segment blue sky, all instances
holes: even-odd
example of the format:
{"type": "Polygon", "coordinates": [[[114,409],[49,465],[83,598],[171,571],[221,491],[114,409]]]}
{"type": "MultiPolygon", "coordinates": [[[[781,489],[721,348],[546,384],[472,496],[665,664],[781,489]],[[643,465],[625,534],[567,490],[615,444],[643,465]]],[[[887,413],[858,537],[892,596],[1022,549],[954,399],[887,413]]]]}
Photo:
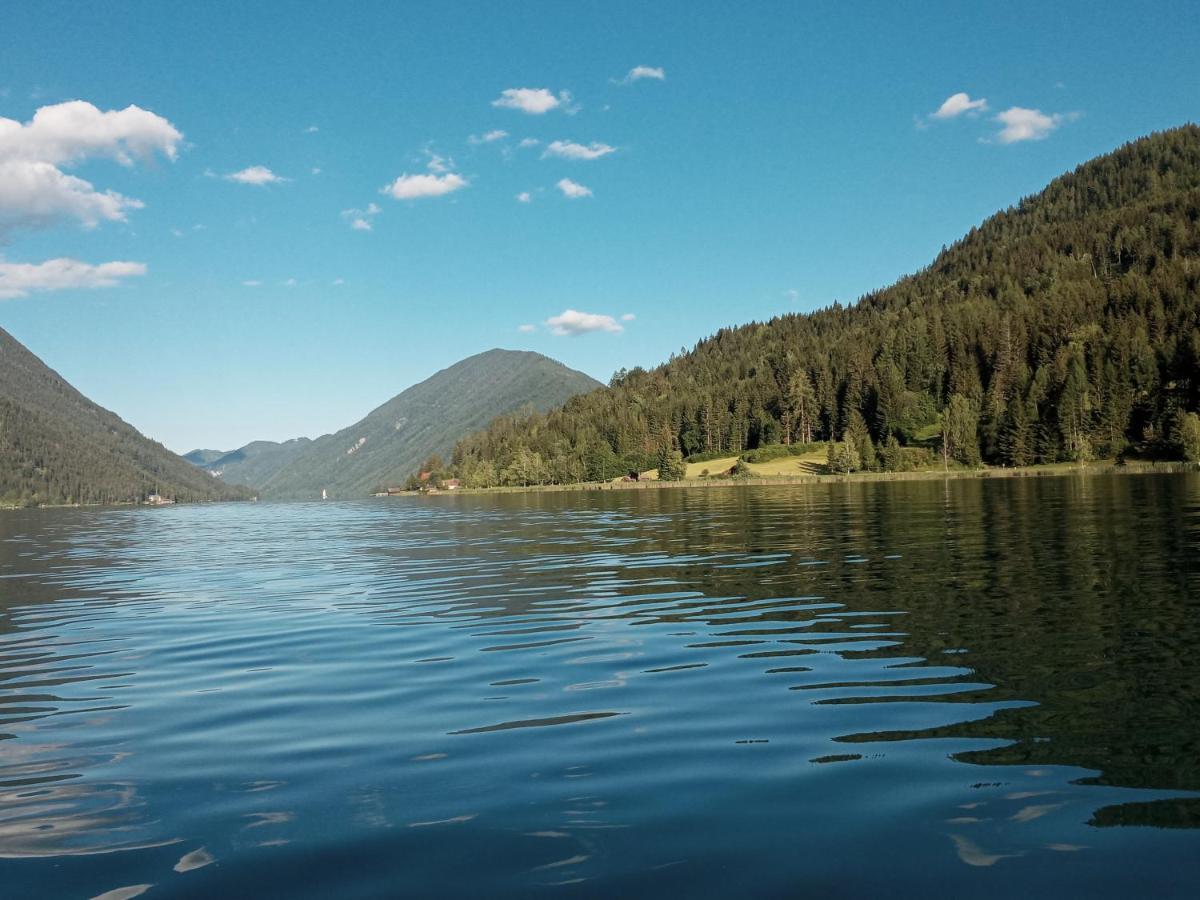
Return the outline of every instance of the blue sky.
{"type": "Polygon", "coordinates": [[[89,396],[177,451],[323,433],[345,426],[404,388],[465,356],[496,346],[540,351],[604,380],[620,366],[654,365],[720,327],[851,300],[920,267],[972,225],[1089,158],[1135,137],[1200,117],[1200,17],[1191,3],[730,3],[322,4],[17,4],[5,7],[0,89],[0,323],[89,396]]]}

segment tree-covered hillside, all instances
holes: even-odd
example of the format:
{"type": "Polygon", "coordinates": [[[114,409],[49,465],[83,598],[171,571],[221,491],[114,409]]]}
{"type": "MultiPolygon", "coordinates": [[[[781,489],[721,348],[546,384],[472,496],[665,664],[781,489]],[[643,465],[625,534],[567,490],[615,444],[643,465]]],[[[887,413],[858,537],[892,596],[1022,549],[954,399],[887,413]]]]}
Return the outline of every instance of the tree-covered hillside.
{"type": "Polygon", "coordinates": [[[991,218],[940,254],[929,267],[853,304],[726,329],[656,369],[619,372],[608,388],[574,399],[549,415],[507,415],[456,445],[451,468],[469,484],[596,480],[655,465],[667,454],[736,453],[766,444],[842,440],[847,466],[876,468],[904,458],[900,445],[932,443],[963,464],[1020,465],[1137,453],[1177,457],[1200,449],[1200,128],[1190,125],[1137,140],[1056,180],[1042,192],[991,218]]]}
{"type": "Polygon", "coordinates": [[[448,455],[457,440],[487,424],[495,415],[527,408],[543,412],[600,386],[593,378],[537,353],[494,349],[463,360],[399,394],[352,426],[314,440],[274,475],[257,486],[267,498],[318,498],[324,489],[334,498],[361,496],[390,485],[400,485],[421,461],[432,454],[448,455]]]}
{"type": "Polygon", "coordinates": [[[0,328],[0,503],[38,504],[140,502],[153,492],[182,501],[236,499],[245,493],[216,480],[142,434],[114,414],[92,403],[6,332],[0,328]]]}
{"type": "Polygon", "coordinates": [[[308,438],[301,437],[282,442],[256,441],[229,452],[198,450],[185,454],[184,458],[227,483],[253,487],[267,483],[277,473],[288,465],[313,442],[308,438]]]}

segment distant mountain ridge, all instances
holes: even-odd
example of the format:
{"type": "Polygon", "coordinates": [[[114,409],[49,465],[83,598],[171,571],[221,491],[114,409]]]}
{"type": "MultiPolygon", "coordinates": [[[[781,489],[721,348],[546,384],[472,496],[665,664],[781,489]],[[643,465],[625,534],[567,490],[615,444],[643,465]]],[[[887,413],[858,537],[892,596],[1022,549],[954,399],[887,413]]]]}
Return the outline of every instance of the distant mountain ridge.
{"type": "Polygon", "coordinates": [[[236,499],[246,496],[246,491],[215,480],[156,442],[149,440],[121,418],[86,398],[6,331],[0,328],[0,502],[26,504],[107,503],[140,502],[153,492],[183,501],[236,499]]]}
{"type": "Polygon", "coordinates": [[[279,471],[293,461],[313,441],[305,436],[283,442],[255,441],[233,451],[195,450],[182,457],[228,483],[252,487],[266,483],[279,471]]]}
{"type": "MultiPolygon", "coordinates": [[[[526,409],[544,412],[562,405],[570,398],[602,386],[599,381],[536,352],[495,349],[462,360],[392,398],[358,422],[331,435],[322,436],[299,448],[286,463],[257,483],[250,481],[266,499],[320,498],[323,489],[336,498],[363,496],[388,485],[400,485],[430,454],[448,454],[460,438],[487,425],[495,416],[526,409]]],[[[205,468],[218,469],[221,459],[207,463],[205,468]]],[[[233,476],[250,478],[248,467],[233,476]]]]}

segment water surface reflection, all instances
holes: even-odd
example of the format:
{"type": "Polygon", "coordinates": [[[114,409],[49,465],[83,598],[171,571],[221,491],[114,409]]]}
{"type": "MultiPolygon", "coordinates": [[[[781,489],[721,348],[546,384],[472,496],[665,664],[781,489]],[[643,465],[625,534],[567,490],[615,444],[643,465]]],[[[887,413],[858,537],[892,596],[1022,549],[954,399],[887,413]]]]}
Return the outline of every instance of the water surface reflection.
{"type": "Polygon", "coordinates": [[[1141,476],[814,486],[798,488],[449,497],[417,501],[18,512],[0,516],[0,876],[22,896],[202,896],[225,892],[296,896],[525,894],[537,885],[593,894],[659,890],[704,895],[891,891],[898,884],[982,894],[1190,894],[1200,873],[1200,656],[1200,477],[1141,476]]]}

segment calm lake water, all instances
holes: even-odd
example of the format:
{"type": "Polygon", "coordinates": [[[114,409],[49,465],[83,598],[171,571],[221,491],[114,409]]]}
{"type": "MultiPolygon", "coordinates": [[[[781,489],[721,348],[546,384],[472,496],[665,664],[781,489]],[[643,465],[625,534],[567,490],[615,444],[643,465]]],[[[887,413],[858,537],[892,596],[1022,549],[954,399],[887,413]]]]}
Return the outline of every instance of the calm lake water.
{"type": "Polygon", "coordinates": [[[0,895],[7,897],[160,897],[291,897],[623,895],[726,896],[1196,896],[1200,891],[1200,475],[1059,478],[382,500],[367,502],[11,512],[0,514],[0,895]]]}

